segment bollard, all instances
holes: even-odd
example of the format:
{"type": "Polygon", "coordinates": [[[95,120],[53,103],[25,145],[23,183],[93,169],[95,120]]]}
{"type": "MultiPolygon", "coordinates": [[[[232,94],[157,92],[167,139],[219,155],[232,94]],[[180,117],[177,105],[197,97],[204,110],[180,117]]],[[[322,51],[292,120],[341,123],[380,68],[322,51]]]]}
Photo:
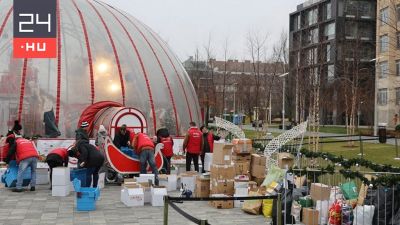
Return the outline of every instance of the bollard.
{"type": "Polygon", "coordinates": [[[164,223],[162,224],[167,225],[168,225],[168,201],[169,203],[168,198],[168,196],[164,196],[164,223]]]}
{"type": "Polygon", "coordinates": [[[208,221],[206,220],[201,220],[200,223],[200,225],[204,225],[208,224],[208,221]]]}
{"type": "Polygon", "coordinates": [[[278,193],[277,204],[277,225],[282,225],[282,207],[281,200],[282,196],[281,198],[281,193],[278,193]]]}

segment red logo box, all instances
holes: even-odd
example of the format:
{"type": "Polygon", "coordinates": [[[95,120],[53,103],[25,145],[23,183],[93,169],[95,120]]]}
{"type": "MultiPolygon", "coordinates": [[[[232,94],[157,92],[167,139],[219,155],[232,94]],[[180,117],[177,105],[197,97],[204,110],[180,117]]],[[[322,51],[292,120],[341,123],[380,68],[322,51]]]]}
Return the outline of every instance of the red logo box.
{"type": "Polygon", "coordinates": [[[57,56],[57,38],[14,38],[13,40],[14,58],[56,58],[57,56]]]}

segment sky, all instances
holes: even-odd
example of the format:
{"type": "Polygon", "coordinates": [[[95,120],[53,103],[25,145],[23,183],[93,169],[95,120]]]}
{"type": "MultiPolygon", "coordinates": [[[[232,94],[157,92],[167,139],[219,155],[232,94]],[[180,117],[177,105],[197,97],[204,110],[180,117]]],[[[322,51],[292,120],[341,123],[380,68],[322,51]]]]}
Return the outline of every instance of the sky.
{"type": "Polygon", "coordinates": [[[246,37],[249,32],[261,36],[259,37],[267,36],[266,50],[270,55],[273,43],[278,41],[282,31],[288,32],[289,26],[289,13],[295,11],[297,5],[305,1],[303,0],[282,0],[278,1],[274,0],[102,0],[129,13],[149,26],[163,38],[168,43],[170,47],[178,56],[181,61],[185,60],[190,56],[195,55],[196,49],[199,49],[200,57],[204,58],[205,54],[204,48],[210,42],[214,58],[223,59],[225,43],[228,43],[228,58],[243,60],[249,58],[246,37]]]}

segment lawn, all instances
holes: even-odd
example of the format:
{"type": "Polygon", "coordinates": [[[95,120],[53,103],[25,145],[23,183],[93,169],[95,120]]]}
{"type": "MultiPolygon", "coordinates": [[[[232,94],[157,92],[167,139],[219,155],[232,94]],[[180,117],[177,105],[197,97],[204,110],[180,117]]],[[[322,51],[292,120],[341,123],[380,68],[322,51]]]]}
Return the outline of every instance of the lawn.
{"type": "MultiPolygon", "coordinates": [[[[394,145],[375,143],[365,142],[363,143],[364,155],[365,159],[378,163],[383,164],[388,164],[396,166],[396,167],[400,167],[400,160],[393,160],[396,156],[396,149],[394,145]]],[[[343,157],[348,159],[352,158],[356,158],[361,157],[358,155],[360,152],[359,142],[355,142],[355,147],[347,147],[348,142],[340,142],[338,143],[325,143],[321,144],[320,149],[321,152],[329,152],[339,156],[342,155],[343,157]]],[[[324,141],[334,141],[337,139],[324,139],[324,141]]],[[[308,142],[308,139],[305,139],[304,143],[308,142]]],[[[308,148],[308,145],[304,145],[304,147],[308,148]]]]}
{"type": "MultiPolygon", "coordinates": [[[[347,134],[347,132],[345,127],[337,126],[320,126],[319,131],[325,133],[343,134],[347,134]]],[[[372,131],[371,130],[370,128],[360,128],[360,132],[363,132],[361,133],[365,134],[372,131]]],[[[358,130],[356,128],[356,134],[358,134],[358,130]]]]}

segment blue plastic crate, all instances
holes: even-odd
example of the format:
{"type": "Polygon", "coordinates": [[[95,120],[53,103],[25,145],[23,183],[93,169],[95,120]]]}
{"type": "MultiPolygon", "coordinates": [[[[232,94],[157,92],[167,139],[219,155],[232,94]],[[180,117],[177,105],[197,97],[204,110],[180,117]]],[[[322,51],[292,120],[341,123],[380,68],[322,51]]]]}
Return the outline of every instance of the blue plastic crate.
{"type": "MultiPolygon", "coordinates": [[[[15,160],[11,161],[10,162],[7,169],[7,170],[3,175],[1,178],[1,182],[5,184],[5,187],[11,188],[16,186],[18,171],[19,168],[15,160]]],[[[31,170],[29,166],[25,172],[23,176],[23,182],[22,186],[28,186],[30,182],[31,178],[31,170]]]]}
{"type": "Polygon", "coordinates": [[[81,183],[79,179],[74,179],[73,182],[74,188],[76,192],[76,207],[78,211],[92,211],[96,209],[96,202],[98,199],[100,195],[100,191],[98,187],[96,188],[81,187],[81,183]]]}
{"type": "Polygon", "coordinates": [[[75,169],[70,171],[70,181],[73,181],[76,177],[76,179],[80,180],[81,187],[82,186],[86,186],[86,182],[87,170],[86,168],[81,168],[83,169],[75,169]]]}

